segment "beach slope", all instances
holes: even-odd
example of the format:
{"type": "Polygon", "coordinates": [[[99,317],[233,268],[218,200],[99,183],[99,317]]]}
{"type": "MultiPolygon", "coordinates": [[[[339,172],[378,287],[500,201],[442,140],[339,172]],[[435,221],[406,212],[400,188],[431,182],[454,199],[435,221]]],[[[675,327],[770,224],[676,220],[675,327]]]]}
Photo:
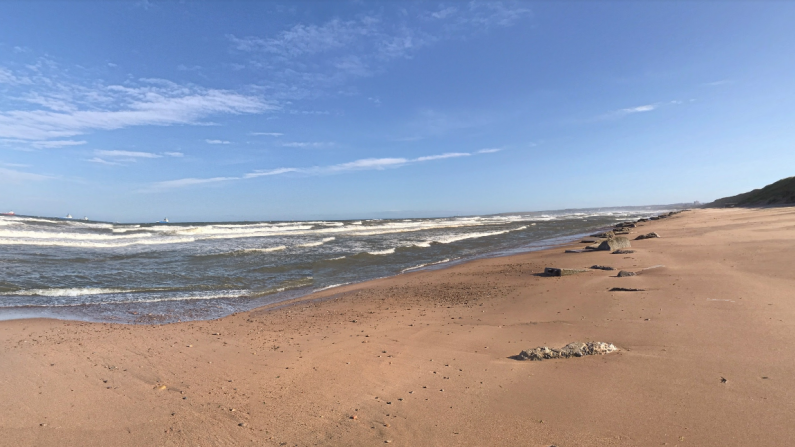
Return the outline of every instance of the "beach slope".
{"type": "Polygon", "coordinates": [[[326,445],[551,446],[782,446],[795,439],[795,387],[792,342],[795,338],[795,208],[697,210],[642,224],[629,237],[656,231],[661,237],[632,241],[631,254],[605,252],[563,253],[567,247],[466,263],[442,270],[421,271],[325,291],[284,306],[259,309],[216,320],[153,326],[114,325],[48,320],[0,321],[0,445],[245,445],[290,446],[326,445]],[[560,347],[574,341],[614,343],[620,351],[601,356],[535,361],[517,360],[520,351],[541,346],[560,347]],[[544,276],[545,267],[587,270],[568,276],[544,276]],[[594,265],[611,266],[616,270],[588,269],[594,265]],[[637,275],[616,277],[621,269],[637,275]]]}

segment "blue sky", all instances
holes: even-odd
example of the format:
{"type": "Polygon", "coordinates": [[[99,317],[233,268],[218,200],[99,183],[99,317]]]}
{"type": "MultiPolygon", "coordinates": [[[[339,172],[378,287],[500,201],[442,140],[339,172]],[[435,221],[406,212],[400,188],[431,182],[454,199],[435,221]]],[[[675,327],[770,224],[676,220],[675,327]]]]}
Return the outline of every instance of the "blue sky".
{"type": "Polygon", "coordinates": [[[26,214],[86,216],[113,221],[287,219],[451,215],[584,207],[704,201],[749,190],[795,174],[794,120],[795,66],[795,4],[783,2],[446,2],[71,2],[0,2],[0,208],[26,214]]]}

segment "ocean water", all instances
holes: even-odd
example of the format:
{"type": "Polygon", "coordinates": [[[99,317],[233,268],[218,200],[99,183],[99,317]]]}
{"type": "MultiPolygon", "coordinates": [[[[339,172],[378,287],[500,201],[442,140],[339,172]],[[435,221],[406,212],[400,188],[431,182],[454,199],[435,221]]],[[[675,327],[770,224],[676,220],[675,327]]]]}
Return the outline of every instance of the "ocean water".
{"type": "Polygon", "coordinates": [[[574,210],[442,218],[327,221],[122,224],[20,216],[0,216],[0,319],[42,317],[129,323],[157,323],[214,318],[342,285],[424,269],[439,268],[470,259],[542,249],[571,240],[622,221],[655,215],[675,208],[654,207],[574,210]]]}

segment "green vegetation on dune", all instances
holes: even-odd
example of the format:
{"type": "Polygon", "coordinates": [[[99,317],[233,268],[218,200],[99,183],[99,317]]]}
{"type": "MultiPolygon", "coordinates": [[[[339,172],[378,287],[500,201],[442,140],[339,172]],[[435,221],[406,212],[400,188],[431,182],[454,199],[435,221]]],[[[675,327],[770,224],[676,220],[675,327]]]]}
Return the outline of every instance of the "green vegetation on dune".
{"type": "Polygon", "coordinates": [[[795,204],[795,177],[788,177],[759,189],[733,196],[719,199],[707,205],[707,207],[755,206],[795,204]]]}

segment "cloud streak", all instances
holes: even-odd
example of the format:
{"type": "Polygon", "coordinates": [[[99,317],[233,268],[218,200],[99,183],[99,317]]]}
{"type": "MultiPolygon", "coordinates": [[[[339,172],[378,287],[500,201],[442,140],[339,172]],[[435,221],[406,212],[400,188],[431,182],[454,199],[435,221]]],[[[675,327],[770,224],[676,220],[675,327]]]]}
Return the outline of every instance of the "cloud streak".
{"type": "Polygon", "coordinates": [[[284,147],[299,148],[316,148],[332,146],[334,145],[334,143],[328,142],[287,142],[280,144],[284,147]]]}
{"type": "Polygon", "coordinates": [[[254,114],[279,109],[275,104],[264,100],[260,96],[227,90],[205,88],[191,84],[183,85],[160,79],[141,79],[120,85],[92,83],[88,86],[70,81],[63,81],[58,73],[45,75],[38,69],[24,75],[0,67],[0,83],[11,84],[18,93],[12,98],[28,105],[17,110],[0,110],[0,137],[29,142],[36,148],[60,147],[79,143],[59,139],[84,134],[98,130],[112,130],[136,126],[198,125],[208,117],[226,114],[254,114]]]}
{"type": "Polygon", "coordinates": [[[141,158],[160,158],[163,156],[158,154],[146,152],[131,151],[117,150],[98,150],[94,152],[98,155],[110,157],[118,157],[141,158]]]}
{"type": "Polygon", "coordinates": [[[159,159],[165,157],[175,157],[177,158],[185,156],[180,152],[169,152],[157,153],[138,151],[114,150],[95,150],[94,154],[98,156],[86,160],[87,162],[112,166],[122,165],[127,162],[135,162],[140,159],[159,159]]]}
{"type": "Polygon", "coordinates": [[[55,177],[10,169],[0,167],[0,182],[5,183],[17,183],[31,181],[41,181],[54,179],[55,177]]]}
{"type": "Polygon", "coordinates": [[[611,119],[615,119],[630,115],[649,112],[657,110],[663,107],[682,104],[682,101],[678,100],[672,100],[674,101],[661,102],[620,109],[599,116],[595,118],[596,120],[611,119]]]}
{"type": "Polygon", "coordinates": [[[157,182],[150,185],[142,192],[151,192],[197,185],[242,180],[293,173],[308,175],[319,175],[371,170],[383,170],[391,168],[397,168],[408,165],[438,160],[471,156],[476,154],[457,152],[411,158],[396,157],[392,158],[366,158],[332,165],[301,168],[286,167],[267,170],[258,170],[238,176],[232,177],[194,178],[189,178],[157,182]]]}
{"type": "Polygon", "coordinates": [[[470,38],[478,33],[496,28],[512,26],[531,15],[531,11],[517,2],[472,1],[430,10],[423,4],[402,4],[398,7],[380,5],[379,10],[359,15],[356,19],[345,20],[337,18],[321,23],[297,23],[269,35],[236,36],[231,34],[226,36],[233,50],[246,59],[245,67],[268,74],[261,84],[262,88],[283,99],[298,99],[322,95],[352,79],[372,76],[384,71],[390,61],[412,58],[419,50],[444,41],[470,38]]]}

